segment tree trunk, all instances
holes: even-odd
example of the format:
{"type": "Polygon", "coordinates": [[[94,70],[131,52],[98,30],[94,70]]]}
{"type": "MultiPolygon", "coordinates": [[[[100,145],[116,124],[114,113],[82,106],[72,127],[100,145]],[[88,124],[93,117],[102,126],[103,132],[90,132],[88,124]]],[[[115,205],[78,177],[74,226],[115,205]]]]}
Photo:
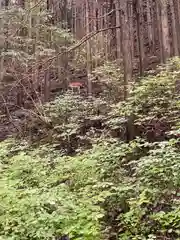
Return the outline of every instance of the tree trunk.
{"type": "Polygon", "coordinates": [[[180,2],[176,0],[174,0],[173,3],[175,15],[176,31],[177,37],[178,51],[180,55],[180,30],[179,32],[180,26],[180,2]]]}
{"type": "Polygon", "coordinates": [[[136,5],[136,12],[137,28],[137,38],[139,54],[139,67],[140,75],[141,77],[144,73],[144,60],[145,56],[144,49],[144,33],[143,28],[142,7],[142,2],[141,0],[137,0],[136,5]]]}
{"type": "MultiPolygon", "coordinates": [[[[117,52],[116,35],[116,29],[111,29],[113,30],[109,31],[110,37],[110,45],[109,43],[110,48],[109,51],[110,59],[113,60],[117,59],[117,52]]],[[[110,3],[109,13],[110,12],[111,12],[110,17],[110,22],[109,20],[110,24],[109,27],[113,27],[114,26],[115,28],[116,24],[116,18],[115,9],[115,5],[113,0],[111,0],[110,3]]]]}
{"type": "Polygon", "coordinates": [[[147,0],[147,20],[148,34],[148,38],[149,52],[152,53],[153,53],[153,38],[152,23],[151,12],[152,6],[152,2],[151,0],[147,0]]]}
{"type": "MultiPolygon", "coordinates": [[[[121,42],[121,32],[120,28],[117,28],[116,31],[116,41],[117,47],[116,45],[117,49],[117,58],[119,61],[122,57],[121,42]]],[[[120,25],[120,21],[121,15],[120,6],[118,1],[115,1],[115,7],[116,13],[115,11],[116,17],[116,25],[118,26],[120,25]]]]}
{"type": "Polygon", "coordinates": [[[165,62],[163,51],[163,46],[162,31],[162,27],[160,13],[160,6],[159,2],[156,1],[156,10],[157,18],[158,34],[159,47],[160,53],[160,62],[163,63],[165,62]]]}
{"type": "Polygon", "coordinates": [[[45,69],[44,85],[44,103],[49,101],[50,99],[50,81],[49,70],[48,67],[46,71],[45,69]]]}
{"type": "Polygon", "coordinates": [[[131,49],[132,64],[133,63],[134,55],[134,20],[133,16],[134,18],[133,9],[133,2],[132,0],[128,0],[128,10],[127,8],[128,12],[129,26],[130,41],[131,49]]]}
{"type": "Polygon", "coordinates": [[[162,33],[163,49],[163,54],[164,56],[163,58],[166,62],[166,59],[170,57],[170,45],[169,30],[168,21],[167,6],[167,2],[163,0],[159,0],[161,1],[161,15],[160,13],[162,28],[162,33]]]}
{"type": "Polygon", "coordinates": [[[127,0],[121,3],[122,12],[121,17],[121,24],[122,48],[123,54],[124,72],[124,100],[127,98],[128,94],[128,84],[131,82],[132,78],[132,59],[131,52],[132,54],[131,47],[131,38],[129,32],[129,27],[128,15],[127,11],[128,7],[127,0]]]}
{"type": "MultiPolygon", "coordinates": [[[[87,55],[87,69],[88,85],[88,95],[91,96],[92,94],[92,84],[90,75],[91,73],[91,49],[90,40],[87,40],[86,49],[87,53],[86,57],[87,55]]],[[[86,34],[88,35],[90,33],[89,18],[89,5],[88,0],[86,0],[86,34]]]]}
{"type": "Polygon", "coordinates": [[[172,48],[173,46],[173,55],[177,56],[179,55],[178,42],[178,34],[177,36],[178,29],[176,29],[176,19],[175,15],[174,6],[173,0],[169,0],[171,12],[172,29],[173,44],[172,48]]]}

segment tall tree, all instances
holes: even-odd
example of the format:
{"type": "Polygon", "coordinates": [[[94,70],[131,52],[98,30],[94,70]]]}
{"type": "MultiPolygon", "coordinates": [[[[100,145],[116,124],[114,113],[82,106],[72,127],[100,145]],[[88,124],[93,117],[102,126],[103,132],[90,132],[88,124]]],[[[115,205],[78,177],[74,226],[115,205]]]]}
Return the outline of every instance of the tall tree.
{"type": "Polygon", "coordinates": [[[132,55],[131,47],[131,43],[130,30],[129,32],[130,27],[128,19],[128,15],[127,11],[128,7],[128,2],[129,1],[125,0],[120,4],[122,10],[121,17],[121,33],[122,39],[121,37],[122,45],[123,56],[124,68],[124,99],[126,99],[128,95],[128,85],[130,81],[131,83],[132,77],[132,58],[131,53],[132,55]]]}
{"type": "Polygon", "coordinates": [[[152,15],[151,17],[152,9],[152,0],[147,0],[147,6],[146,4],[147,10],[147,19],[148,35],[148,42],[150,53],[153,53],[154,48],[153,47],[153,36],[152,21],[152,15]]]}
{"type": "MultiPolygon", "coordinates": [[[[87,53],[86,57],[87,55],[87,69],[88,85],[88,94],[91,95],[92,93],[92,84],[90,75],[91,73],[91,49],[90,40],[87,40],[86,49],[87,53]]],[[[88,0],[86,0],[85,10],[86,14],[85,13],[86,25],[86,34],[88,35],[90,32],[89,17],[89,4],[88,0]]]]}
{"type": "Polygon", "coordinates": [[[169,30],[168,19],[168,15],[167,8],[168,4],[167,0],[160,0],[160,14],[162,29],[162,35],[163,51],[163,58],[164,62],[169,56],[170,58],[170,41],[169,30]]]}
{"type": "Polygon", "coordinates": [[[173,0],[169,0],[170,7],[171,13],[172,30],[172,34],[173,42],[172,40],[173,47],[172,45],[173,50],[173,54],[176,56],[180,55],[179,54],[178,43],[178,29],[176,27],[176,20],[175,11],[174,7],[175,7],[173,0]]]}
{"type": "MultiPolygon", "coordinates": [[[[116,39],[117,55],[117,59],[121,59],[122,55],[121,42],[121,32],[120,28],[117,28],[116,31],[116,39]]],[[[119,1],[115,1],[115,9],[116,21],[116,25],[117,27],[119,23],[120,24],[121,19],[120,21],[121,15],[120,5],[119,1]]]]}
{"type": "Polygon", "coordinates": [[[144,61],[145,57],[144,48],[144,37],[143,20],[143,13],[142,4],[142,0],[137,0],[135,6],[136,15],[137,33],[137,39],[139,55],[139,67],[140,75],[143,75],[144,71],[144,61]]]}

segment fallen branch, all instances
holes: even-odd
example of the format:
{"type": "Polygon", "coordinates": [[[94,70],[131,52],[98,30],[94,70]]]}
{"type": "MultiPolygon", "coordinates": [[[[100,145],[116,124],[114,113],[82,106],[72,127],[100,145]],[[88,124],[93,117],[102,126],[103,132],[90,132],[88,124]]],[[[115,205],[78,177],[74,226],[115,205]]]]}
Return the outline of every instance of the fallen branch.
{"type": "MultiPolygon", "coordinates": [[[[111,26],[113,27],[109,27],[97,30],[98,31],[94,31],[88,34],[81,39],[81,40],[71,47],[69,47],[69,48],[65,50],[67,51],[57,53],[57,55],[50,58],[41,63],[42,66],[46,66],[46,64],[50,62],[50,63],[59,56],[64,55],[62,54],[66,54],[77,49],[78,48],[90,39],[99,33],[104,32],[110,30],[121,28],[121,26],[111,26]]],[[[25,78],[20,79],[16,82],[15,83],[12,87],[12,88],[18,85],[19,83],[27,78],[27,76],[23,77],[25,78]]],[[[50,64],[46,69],[44,68],[40,71],[43,72],[49,69],[50,68],[50,64]]],[[[28,70],[32,70],[33,69],[32,67],[28,70]]]]}
{"type": "Polygon", "coordinates": [[[56,56],[63,55],[64,53],[68,53],[75,50],[86,42],[93,37],[99,33],[104,32],[110,30],[121,28],[121,26],[112,26],[114,27],[109,27],[101,29],[98,30],[90,33],[85,36],[77,43],[73,46],[69,48],[64,52],[63,53],[61,52],[59,53],[55,56],[45,61],[43,64],[45,64],[50,61],[54,60],[54,59],[58,57],[56,56]]]}

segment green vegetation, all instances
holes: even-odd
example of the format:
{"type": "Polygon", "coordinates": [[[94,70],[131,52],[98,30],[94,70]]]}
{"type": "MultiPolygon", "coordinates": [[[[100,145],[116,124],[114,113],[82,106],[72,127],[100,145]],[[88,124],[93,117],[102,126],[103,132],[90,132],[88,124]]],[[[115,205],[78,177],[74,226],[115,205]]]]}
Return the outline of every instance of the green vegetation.
{"type": "Polygon", "coordinates": [[[175,58],[159,69],[157,75],[145,77],[135,86],[126,102],[121,102],[113,105],[105,99],[85,99],[75,96],[65,95],[39,108],[40,115],[32,117],[25,129],[23,138],[6,140],[0,144],[0,233],[1,239],[32,239],[55,239],[66,234],[73,240],[87,240],[114,239],[129,240],[180,239],[180,147],[179,143],[180,107],[178,80],[180,76],[180,60],[175,58]]]}

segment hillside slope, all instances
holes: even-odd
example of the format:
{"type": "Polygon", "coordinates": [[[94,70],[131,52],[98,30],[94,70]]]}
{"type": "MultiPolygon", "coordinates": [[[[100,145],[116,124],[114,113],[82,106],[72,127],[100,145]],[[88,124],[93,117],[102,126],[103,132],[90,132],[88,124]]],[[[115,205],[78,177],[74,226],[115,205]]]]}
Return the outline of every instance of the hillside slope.
{"type": "Polygon", "coordinates": [[[158,74],[154,76],[149,75],[135,86],[126,102],[121,102],[113,105],[102,99],[87,99],[76,96],[66,95],[42,106],[40,115],[35,115],[27,121],[20,135],[15,139],[8,139],[0,143],[0,235],[1,239],[33,240],[62,239],[65,235],[74,240],[115,240],[146,239],[171,240],[180,239],[180,144],[179,140],[180,134],[179,130],[180,122],[180,104],[179,93],[180,60],[176,57],[160,69],[158,74]]]}

